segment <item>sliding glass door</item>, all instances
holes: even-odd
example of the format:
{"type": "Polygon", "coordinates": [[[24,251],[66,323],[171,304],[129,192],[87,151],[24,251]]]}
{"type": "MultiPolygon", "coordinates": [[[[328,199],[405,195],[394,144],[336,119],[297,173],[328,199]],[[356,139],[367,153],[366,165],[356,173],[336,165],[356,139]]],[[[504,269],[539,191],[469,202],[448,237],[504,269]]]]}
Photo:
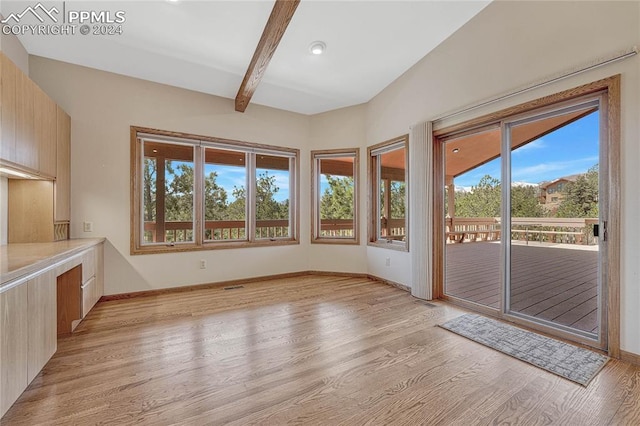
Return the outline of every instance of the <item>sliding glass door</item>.
{"type": "Polygon", "coordinates": [[[599,216],[603,199],[600,193],[600,102],[597,98],[559,109],[527,116],[504,124],[503,151],[508,151],[508,157],[503,166],[504,181],[509,183],[503,187],[504,210],[509,219],[504,228],[510,237],[503,240],[506,269],[505,313],[592,339],[598,340],[603,320],[602,272],[600,259],[599,216]]]}
{"type": "Polygon", "coordinates": [[[606,224],[604,213],[608,209],[607,176],[606,110],[603,95],[595,94],[580,99],[511,116],[493,124],[441,138],[444,176],[442,212],[444,216],[443,255],[444,277],[442,290],[445,297],[486,312],[601,348],[607,348],[606,247],[606,224]]]}

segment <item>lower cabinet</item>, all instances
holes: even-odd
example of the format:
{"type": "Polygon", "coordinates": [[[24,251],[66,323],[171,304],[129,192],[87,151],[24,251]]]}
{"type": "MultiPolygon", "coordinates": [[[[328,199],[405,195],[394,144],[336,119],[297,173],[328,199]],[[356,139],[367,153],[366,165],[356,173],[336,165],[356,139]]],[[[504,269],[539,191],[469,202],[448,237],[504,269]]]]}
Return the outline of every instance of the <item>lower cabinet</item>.
{"type": "Polygon", "coordinates": [[[29,383],[33,380],[56,351],[57,347],[56,277],[53,271],[48,271],[27,282],[28,298],[27,296],[28,313],[27,378],[29,383]]]}
{"type": "Polygon", "coordinates": [[[82,271],[82,317],[83,319],[104,294],[103,252],[103,244],[99,244],[83,254],[82,271]]]}
{"type": "Polygon", "coordinates": [[[27,352],[28,348],[27,329],[28,325],[27,298],[27,285],[22,284],[0,293],[0,384],[1,388],[0,395],[0,415],[4,414],[21,394],[28,384],[27,373],[27,352]]]}
{"type": "Polygon", "coordinates": [[[34,274],[5,284],[4,288],[0,288],[0,417],[2,417],[43,368],[56,351],[58,330],[60,319],[58,308],[61,303],[57,297],[62,297],[64,303],[71,303],[65,299],[75,298],[76,313],[73,319],[79,320],[84,317],[103,295],[103,244],[101,243],[73,257],[34,274]],[[77,269],[76,277],[73,284],[75,296],[71,296],[66,290],[59,294],[58,276],[77,269]]]}
{"type": "Polygon", "coordinates": [[[12,405],[26,387],[37,375],[55,352],[57,347],[56,298],[56,290],[55,275],[53,271],[47,271],[19,284],[5,292],[0,293],[1,342],[0,373],[2,379],[1,406],[2,415],[12,405]]]}

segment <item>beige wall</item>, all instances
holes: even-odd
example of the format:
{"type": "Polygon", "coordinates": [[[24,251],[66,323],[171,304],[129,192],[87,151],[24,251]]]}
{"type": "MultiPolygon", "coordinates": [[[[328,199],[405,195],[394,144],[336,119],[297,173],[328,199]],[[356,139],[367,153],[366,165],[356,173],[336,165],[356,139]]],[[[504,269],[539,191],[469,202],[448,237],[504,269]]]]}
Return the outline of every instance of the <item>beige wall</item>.
{"type": "MultiPolygon", "coordinates": [[[[559,73],[640,44],[640,2],[507,2],[494,2],[447,40],[368,103],[366,129],[367,144],[372,144],[407,132],[411,125],[421,120],[431,119],[559,73]]],[[[640,57],[630,59],[585,73],[448,121],[449,124],[616,74],[622,73],[622,298],[622,349],[640,354],[640,261],[640,223],[636,220],[640,205],[640,196],[637,188],[640,183],[640,149],[638,124],[640,120],[640,57]]],[[[411,286],[409,255],[368,247],[368,268],[371,273],[388,272],[389,279],[411,286]],[[383,268],[385,257],[391,257],[392,268],[383,268]]]]}
{"type": "MultiPolygon", "coordinates": [[[[364,136],[366,105],[360,105],[311,116],[310,149],[360,148],[359,192],[358,208],[360,213],[360,224],[359,228],[361,244],[357,246],[345,245],[311,244],[309,251],[309,265],[311,270],[364,273],[367,269],[367,263],[365,246],[366,242],[366,208],[367,204],[366,179],[366,142],[364,136]]],[[[303,198],[311,199],[311,195],[308,190],[303,193],[303,198]]],[[[310,158],[302,160],[311,162],[310,158]]],[[[311,224],[311,216],[307,219],[311,224]]]]}
{"type": "Polygon", "coordinates": [[[29,56],[23,45],[15,35],[6,35],[0,32],[0,50],[18,66],[25,74],[29,75],[29,56]]]}
{"type": "MultiPolygon", "coordinates": [[[[309,243],[309,220],[301,221],[302,244],[293,246],[206,251],[172,254],[129,256],[130,219],[130,157],[129,126],[133,125],[297,148],[301,149],[301,188],[309,188],[309,154],[308,145],[310,118],[306,116],[253,105],[243,114],[234,111],[233,100],[198,93],[37,57],[30,57],[31,77],[72,116],[72,228],[71,237],[106,236],[109,242],[106,249],[106,293],[111,294],[284,273],[308,269],[307,247],[309,243]],[[82,221],[93,221],[94,233],[83,233],[82,221]],[[199,269],[199,259],[207,260],[208,269],[199,269]]],[[[301,218],[307,218],[310,212],[307,196],[301,199],[301,218]]]]}

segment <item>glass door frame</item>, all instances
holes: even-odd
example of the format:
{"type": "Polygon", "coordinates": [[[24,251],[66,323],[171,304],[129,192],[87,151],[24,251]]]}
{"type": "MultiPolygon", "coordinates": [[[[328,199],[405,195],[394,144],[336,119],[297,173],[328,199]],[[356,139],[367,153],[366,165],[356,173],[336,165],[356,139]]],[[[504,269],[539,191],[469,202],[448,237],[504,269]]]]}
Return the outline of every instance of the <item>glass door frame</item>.
{"type": "MultiPolygon", "coordinates": [[[[434,121],[433,140],[433,162],[434,166],[433,187],[435,197],[433,209],[433,245],[434,249],[433,296],[460,306],[508,321],[560,338],[604,350],[613,358],[620,358],[620,184],[620,74],[504,109],[458,122],[448,120],[434,121]],[[529,321],[506,311],[506,295],[502,293],[501,309],[497,310],[458,298],[444,293],[445,267],[445,220],[444,216],[445,142],[460,134],[471,132],[485,126],[500,125],[504,132],[504,124],[543,113],[561,109],[571,105],[581,104],[596,98],[600,100],[600,197],[605,197],[601,204],[605,208],[599,212],[601,225],[606,220],[607,242],[601,245],[600,261],[602,281],[601,296],[601,337],[598,341],[561,329],[529,321]]],[[[501,236],[503,251],[508,233],[503,229],[501,236]]],[[[506,264],[502,255],[502,270],[505,275],[506,264]]],[[[503,293],[507,287],[502,283],[503,293]]],[[[503,277],[502,282],[506,282],[507,277],[503,277]]],[[[505,185],[503,176],[503,192],[505,185]]],[[[507,206],[503,205],[503,213],[507,206]]]]}
{"type": "Polygon", "coordinates": [[[599,251],[598,262],[597,306],[598,310],[598,333],[595,339],[588,333],[566,326],[511,310],[511,276],[512,270],[511,263],[512,248],[511,232],[512,228],[511,213],[511,192],[512,152],[511,129],[523,125],[569,113],[592,109],[599,112],[599,162],[603,167],[599,172],[599,180],[598,203],[600,207],[599,212],[599,221],[602,230],[606,228],[602,225],[607,219],[602,217],[607,209],[608,195],[608,188],[603,183],[603,178],[608,175],[607,164],[607,135],[601,130],[606,128],[606,117],[603,113],[603,106],[606,101],[601,93],[595,94],[537,109],[530,112],[514,116],[501,121],[502,195],[502,232],[501,236],[502,262],[501,303],[500,315],[512,321],[534,328],[540,327],[544,332],[567,334],[566,338],[599,349],[607,349],[607,315],[606,292],[607,263],[604,262],[607,244],[604,238],[598,238],[599,251]]]}

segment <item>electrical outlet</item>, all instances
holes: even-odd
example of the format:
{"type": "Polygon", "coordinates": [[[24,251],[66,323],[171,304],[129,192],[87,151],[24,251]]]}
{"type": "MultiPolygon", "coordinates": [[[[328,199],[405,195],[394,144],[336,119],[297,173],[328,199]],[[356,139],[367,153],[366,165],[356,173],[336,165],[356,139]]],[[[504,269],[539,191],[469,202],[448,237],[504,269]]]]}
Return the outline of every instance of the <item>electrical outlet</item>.
{"type": "Polygon", "coordinates": [[[389,267],[391,265],[391,261],[390,257],[387,257],[385,260],[385,266],[389,267]]]}
{"type": "Polygon", "coordinates": [[[207,266],[206,261],[207,260],[200,260],[200,269],[206,269],[207,266]]]}
{"type": "Polygon", "coordinates": [[[83,222],[83,231],[86,232],[93,232],[93,222],[85,222],[87,221],[83,222]]]}

